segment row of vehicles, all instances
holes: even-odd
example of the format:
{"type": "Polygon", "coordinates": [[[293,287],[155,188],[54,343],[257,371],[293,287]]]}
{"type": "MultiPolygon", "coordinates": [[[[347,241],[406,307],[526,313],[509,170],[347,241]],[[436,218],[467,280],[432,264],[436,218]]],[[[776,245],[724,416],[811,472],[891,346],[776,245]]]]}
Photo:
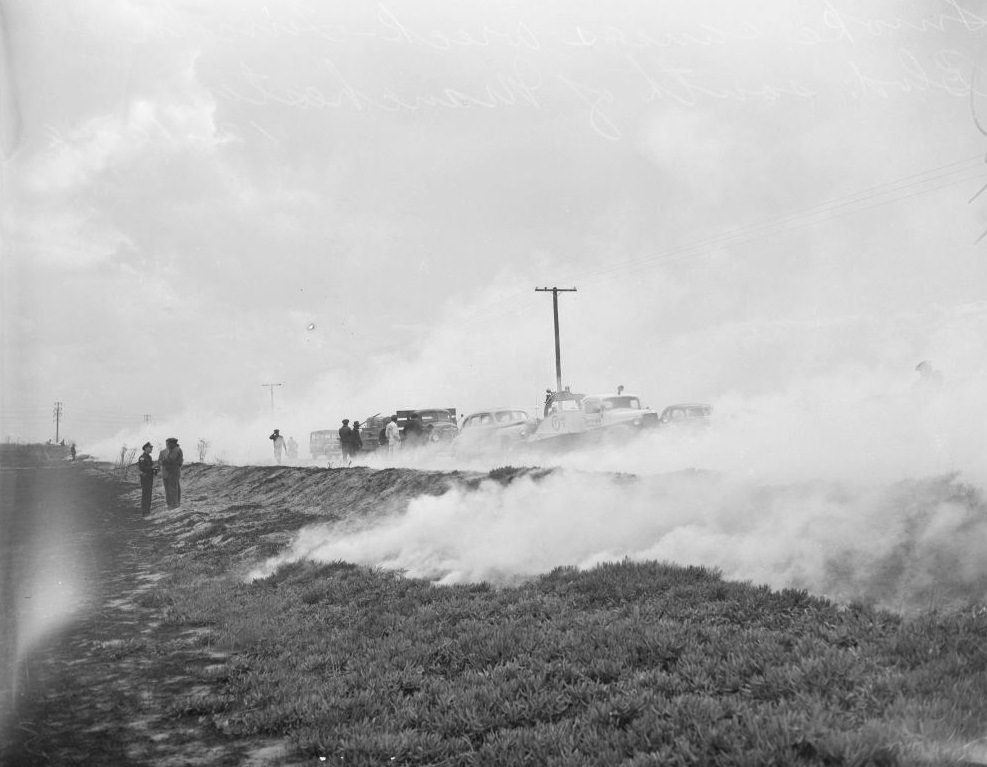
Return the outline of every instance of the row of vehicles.
{"type": "MultiPolygon", "coordinates": [[[[450,444],[458,433],[456,408],[428,408],[424,409],[399,410],[395,413],[403,445],[416,447],[440,443],[450,444]]],[[[338,428],[313,431],[310,435],[310,453],[313,459],[331,459],[341,455],[338,428]]],[[[359,432],[364,452],[374,452],[383,446],[382,433],[390,417],[378,413],[358,421],[360,425],[359,432]]]]}
{"type": "Polygon", "coordinates": [[[547,391],[541,417],[531,417],[525,410],[505,408],[487,410],[472,414],[464,420],[457,438],[452,444],[453,454],[466,455],[493,452],[512,452],[519,448],[548,449],[553,451],[604,444],[620,444],[628,442],[646,430],[675,425],[705,426],[712,414],[712,406],[704,403],[682,403],[666,407],[660,414],[642,404],[638,396],[624,392],[621,386],[616,393],[586,395],[569,391],[547,391]]]}
{"type": "MultiPolygon", "coordinates": [[[[660,414],[643,405],[639,397],[619,387],[616,393],[586,395],[569,391],[547,391],[541,413],[536,418],[523,409],[505,407],[484,409],[467,414],[458,422],[456,408],[438,408],[396,411],[404,447],[446,447],[456,456],[464,457],[494,453],[510,453],[520,448],[562,450],[597,444],[619,444],[629,441],[645,430],[676,426],[703,426],[709,422],[713,406],[703,403],[681,403],[668,406],[660,414]]],[[[310,449],[313,458],[330,458],[339,452],[337,430],[322,430],[311,433],[310,449]]],[[[361,422],[364,451],[373,451],[379,448],[379,435],[388,418],[377,413],[361,422]]]]}

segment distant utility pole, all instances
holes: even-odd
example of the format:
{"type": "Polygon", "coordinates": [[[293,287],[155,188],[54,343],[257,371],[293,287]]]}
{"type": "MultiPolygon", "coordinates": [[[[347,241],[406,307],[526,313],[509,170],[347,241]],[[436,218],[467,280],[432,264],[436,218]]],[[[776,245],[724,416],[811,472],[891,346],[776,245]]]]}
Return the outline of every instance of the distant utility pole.
{"type": "Polygon", "coordinates": [[[554,331],[555,341],[555,352],[556,372],[557,386],[556,391],[562,391],[559,324],[558,309],[558,292],[577,292],[576,287],[571,288],[545,287],[543,288],[535,288],[535,292],[552,292],[553,298],[554,331]]]}
{"type": "Polygon", "coordinates": [[[55,421],[56,425],[55,443],[59,443],[59,438],[60,422],[63,410],[63,403],[60,401],[56,401],[54,405],[53,414],[53,420],[55,421]]]}
{"type": "Polygon", "coordinates": [[[279,387],[283,385],[282,383],[269,383],[267,384],[262,384],[261,387],[267,387],[270,389],[271,405],[271,410],[272,416],[274,413],[274,387],[279,387]]]}

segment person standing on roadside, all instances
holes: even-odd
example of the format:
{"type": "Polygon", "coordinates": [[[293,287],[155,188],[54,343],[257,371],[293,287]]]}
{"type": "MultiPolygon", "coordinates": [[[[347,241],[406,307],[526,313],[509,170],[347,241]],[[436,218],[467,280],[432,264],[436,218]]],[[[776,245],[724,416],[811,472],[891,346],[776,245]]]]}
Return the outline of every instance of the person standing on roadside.
{"type": "Polygon", "coordinates": [[[159,462],[165,493],[167,507],[172,510],[181,506],[181,492],[180,481],[181,467],[184,461],[183,453],[176,437],[166,439],[166,447],[159,455],[159,462]]]}
{"type": "Polygon", "coordinates": [[[281,464],[283,454],[285,450],[285,441],[282,435],[280,435],[279,429],[275,428],[269,439],[273,441],[273,446],[276,463],[281,464]]]}
{"type": "Polygon", "coordinates": [[[152,499],[153,479],[158,470],[154,463],[151,453],[153,447],[150,442],[146,442],[142,448],[142,453],[138,459],[137,464],[139,473],[142,492],[141,510],[143,515],[148,515],[151,509],[152,499]]]}
{"type": "Polygon", "coordinates": [[[359,421],[354,421],[353,427],[351,433],[351,456],[357,456],[362,452],[363,448],[362,438],[360,432],[361,425],[359,421]]]}
{"type": "Polygon", "coordinates": [[[351,438],[352,430],[349,425],[349,419],[342,419],[342,425],[338,431],[339,441],[342,458],[342,464],[349,467],[351,458],[351,438]]]}
{"type": "Polygon", "coordinates": [[[397,415],[392,415],[385,428],[385,432],[387,439],[387,453],[390,458],[397,452],[401,445],[401,438],[400,429],[398,425],[398,419],[397,415]]]}

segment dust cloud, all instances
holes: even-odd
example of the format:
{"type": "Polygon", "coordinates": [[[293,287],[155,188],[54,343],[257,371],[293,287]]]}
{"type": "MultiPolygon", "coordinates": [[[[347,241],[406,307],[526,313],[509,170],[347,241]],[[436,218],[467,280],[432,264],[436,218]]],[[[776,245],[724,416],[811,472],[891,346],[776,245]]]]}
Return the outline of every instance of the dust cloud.
{"type": "MultiPolygon", "coordinates": [[[[919,379],[895,386],[877,377],[848,383],[822,379],[771,396],[722,398],[708,427],[676,432],[662,428],[627,444],[603,450],[538,455],[533,463],[557,468],[546,476],[522,475],[506,485],[488,479],[477,490],[455,489],[439,497],[413,498],[402,513],[370,521],[360,529],[319,526],[302,530],[288,553],[264,564],[253,576],[266,575],[285,562],[303,559],[324,562],[343,560],[396,570],[443,584],[484,581],[507,585],[561,566],[587,567],[613,560],[652,560],[717,567],[726,578],[808,590],[842,601],[859,600],[899,610],[983,601],[987,596],[987,563],[980,554],[987,545],[987,474],[987,412],[982,395],[984,378],[974,376],[929,388],[919,379]]],[[[455,466],[484,471],[508,463],[513,456],[493,454],[455,466]]],[[[435,458],[432,468],[449,467],[447,459],[435,458]]]]}

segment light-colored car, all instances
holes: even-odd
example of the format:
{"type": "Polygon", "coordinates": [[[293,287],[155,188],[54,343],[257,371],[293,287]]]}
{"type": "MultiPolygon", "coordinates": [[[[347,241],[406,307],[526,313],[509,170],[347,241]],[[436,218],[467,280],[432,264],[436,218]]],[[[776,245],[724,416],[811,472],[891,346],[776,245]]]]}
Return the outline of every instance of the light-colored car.
{"type": "Polygon", "coordinates": [[[658,414],[649,408],[643,406],[638,396],[624,393],[622,388],[616,393],[586,395],[569,392],[549,392],[545,405],[545,415],[530,436],[533,442],[556,441],[573,445],[586,444],[593,440],[614,440],[621,441],[635,436],[639,430],[658,426],[658,414]]]}
{"type": "Polygon", "coordinates": [[[581,402],[585,415],[587,429],[606,429],[612,427],[626,427],[635,429],[657,427],[659,420],[658,414],[649,408],[643,406],[638,396],[630,394],[621,393],[617,394],[586,395],[581,402]]]}
{"type": "Polygon", "coordinates": [[[659,418],[659,425],[663,427],[672,426],[707,426],[712,413],[712,405],[704,403],[680,403],[667,406],[662,412],[659,418]]]}
{"type": "Polygon", "coordinates": [[[453,454],[458,456],[488,453],[509,452],[524,440],[534,424],[526,410],[505,407],[484,409],[470,414],[464,420],[457,435],[452,443],[453,454]]]}

